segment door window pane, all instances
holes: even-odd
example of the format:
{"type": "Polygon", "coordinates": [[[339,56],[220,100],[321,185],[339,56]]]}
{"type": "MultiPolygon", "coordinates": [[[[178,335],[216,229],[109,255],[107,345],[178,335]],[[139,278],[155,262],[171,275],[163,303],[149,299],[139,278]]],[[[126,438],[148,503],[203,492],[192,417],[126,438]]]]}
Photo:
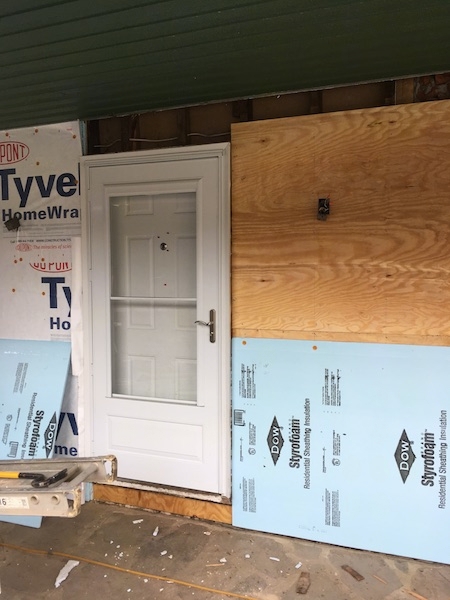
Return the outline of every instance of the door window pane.
{"type": "Polygon", "coordinates": [[[196,402],[196,392],[196,311],[196,202],[195,193],[166,194],[114,197],[110,199],[111,281],[111,354],[112,392],[119,395],[183,402],[196,402]]]}

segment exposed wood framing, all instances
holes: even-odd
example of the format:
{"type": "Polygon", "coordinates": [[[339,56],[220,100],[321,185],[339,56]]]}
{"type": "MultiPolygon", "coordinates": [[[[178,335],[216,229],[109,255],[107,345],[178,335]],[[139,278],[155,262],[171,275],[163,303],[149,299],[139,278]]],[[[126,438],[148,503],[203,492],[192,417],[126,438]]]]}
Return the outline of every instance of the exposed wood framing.
{"type": "Polygon", "coordinates": [[[211,143],[230,140],[231,123],[267,119],[281,118],[316,113],[382,106],[393,103],[394,82],[379,82],[369,84],[346,86],[319,91],[290,93],[231,102],[220,102],[163,111],[155,111],[134,115],[132,129],[127,116],[110,118],[97,121],[98,135],[93,128],[91,133],[96,137],[95,141],[90,141],[89,154],[121,151],[121,147],[130,137],[142,140],[133,142],[132,149],[136,150],[211,143]]]}
{"type": "Polygon", "coordinates": [[[311,91],[310,94],[310,108],[309,112],[312,114],[323,113],[322,91],[318,90],[320,91],[311,91]]]}
{"type": "Polygon", "coordinates": [[[234,101],[232,104],[232,114],[233,118],[238,120],[242,122],[243,121],[249,121],[253,120],[253,113],[252,100],[248,99],[244,100],[234,101]]]}
{"type": "Polygon", "coordinates": [[[184,146],[190,144],[189,138],[190,128],[189,109],[181,109],[177,111],[178,144],[184,146]]]}
{"type": "Polygon", "coordinates": [[[199,518],[205,520],[231,524],[231,506],[228,504],[223,504],[194,499],[180,497],[172,495],[116,486],[95,484],[94,487],[94,500],[119,504],[180,515],[199,518]]]}
{"type": "Polygon", "coordinates": [[[414,102],[414,96],[415,78],[409,78],[395,81],[395,104],[406,104],[414,102]]]}

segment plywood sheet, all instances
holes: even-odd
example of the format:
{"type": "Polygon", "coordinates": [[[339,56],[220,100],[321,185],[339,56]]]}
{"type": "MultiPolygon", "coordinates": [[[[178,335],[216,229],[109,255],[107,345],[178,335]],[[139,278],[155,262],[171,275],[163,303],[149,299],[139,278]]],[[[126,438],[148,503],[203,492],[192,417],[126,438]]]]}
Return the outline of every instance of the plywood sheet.
{"type": "Polygon", "coordinates": [[[323,338],[338,334],[343,341],[353,339],[358,334],[372,336],[371,341],[387,341],[407,337],[409,343],[447,344],[450,337],[450,319],[446,308],[450,303],[450,254],[448,250],[450,227],[450,203],[446,195],[450,184],[450,103],[443,101],[300,117],[234,125],[232,129],[233,174],[232,235],[232,314],[234,334],[273,337],[291,337],[313,332],[323,338]],[[320,197],[330,197],[331,213],[326,221],[317,220],[317,202],[320,197]]]}

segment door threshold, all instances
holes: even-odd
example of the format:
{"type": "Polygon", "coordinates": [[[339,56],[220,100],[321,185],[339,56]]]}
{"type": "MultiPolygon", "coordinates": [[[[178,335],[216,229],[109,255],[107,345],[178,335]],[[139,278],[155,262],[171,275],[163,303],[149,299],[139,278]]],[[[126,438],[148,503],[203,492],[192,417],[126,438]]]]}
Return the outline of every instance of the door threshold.
{"type": "Polygon", "coordinates": [[[201,519],[228,524],[232,523],[231,503],[230,499],[217,494],[147,484],[125,480],[117,480],[112,484],[94,484],[93,497],[94,501],[125,505],[132,507],[201,519]]]}
{"type": "MultiPolygon", "coordinates": [[[[114,486],[141,490],[171,495],[179,497],[201,500],[226,504],[231,504],[231,500],[219,494],[170,486],[166,486],[159,484],[154,484],[121,478],[116,478],[112,484],[114,486]]],[[[110,481],[106,484],[109,485],[110,481]]]]}

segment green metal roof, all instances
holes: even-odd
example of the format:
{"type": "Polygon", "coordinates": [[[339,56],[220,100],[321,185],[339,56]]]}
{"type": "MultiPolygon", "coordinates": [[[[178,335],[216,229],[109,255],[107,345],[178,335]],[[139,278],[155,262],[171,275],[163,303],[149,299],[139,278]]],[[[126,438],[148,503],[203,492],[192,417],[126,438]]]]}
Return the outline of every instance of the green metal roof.
{"type": "Polygon", "coordinates": [[[77,119],[88,119],[217,101],[443,72],[450,70],[450,0],[66,0],[65,0],[0,0],[0,129],[77,119]]]}

